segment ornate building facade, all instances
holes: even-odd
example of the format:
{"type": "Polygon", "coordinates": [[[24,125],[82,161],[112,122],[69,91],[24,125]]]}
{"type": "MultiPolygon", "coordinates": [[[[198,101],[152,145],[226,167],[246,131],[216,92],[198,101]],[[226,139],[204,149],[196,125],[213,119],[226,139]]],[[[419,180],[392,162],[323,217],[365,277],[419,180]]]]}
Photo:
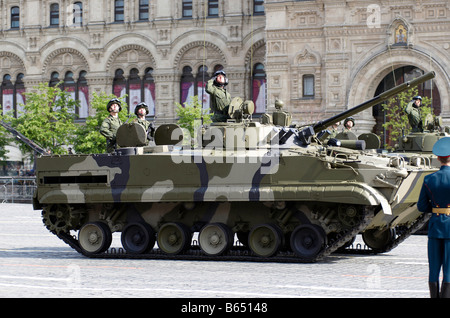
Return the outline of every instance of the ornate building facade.
{"type": "Polygon", "coordinates": [[[203,92],[204,84],[217,69],[225,69],[229,79],[228,89],[232,95],[253,99],[259,103],[258,112],[265,112],[265,21],[263,1],[247,0],[184,0],[176,1],[154,0],[95,1],[43,0],[9,0],[0,2],[0,78],[2,85],[0,102],[4,112],[12,110],[17,112],[25,98],[23,92],[28,91],[42,81],[54,85],[62,80],[62,86],[80,101],[79,118],[85,118],[90,114],[89,97],[95,92],[115,93],[118,97],[126,93],[131,112],[137,103],[144,101],[149,105],[152,116],[157,116],[159,121],[172,121],[176,118],[175,103],[185,103],[193,93],[204,97],[204,108],[208,107],[208,97],[203,92]]]}
{"type": "MultiPolygon", "coordinates": [[[[269,106],[277,97],[287,102],[294,117],[299,122],[307,123],[329,117],[372,98],[384,90],[429,71],[436,71],[436,78],[419,87],[419,93],[431,98],[435,114],[441,115],[446,125],[450,125],[450,80],[448,67],[450,59],[450,3],[445,0],[424,1],[420,0],[365,1],[359,0],[335,1],[330,0],[298,1],[271,0],[265,2],[266,26],[266,66],[269,106]]],[[[381,135],[379,126],[383,116],[379,108],[375,108],[356,115],[356,128],[358,132],[375,131],[381,135]]]]}
{"type": "MultiPolygon", "coordinates": [[[[275,99],[282,99],[296,123],[309,123],[335,114],[371,98],[381,91],[430,70],[436,71],[436,78],[420,88],[419,93],[433,98],[434,111],[442,116],[445,124],[450,125],[450,83],[448,69],[450,58],[450,6],[447,0],[350,0],[344,1],[322,0],[291,1],[281,0],[183,0],[174,1],[154,0],[92,1],[50,0],[2,0],[0,4],[0,102],[3,111],[19,111],[25,92],[42,81],[53,85],[59,82],[82,103],[77,115],[82,119],[90,114],[89,100],[93,93],[127,94],[131,112],[139,101],[145,101],[159,122],[175,120],[175,103],[183,103],[193,94],[201,96],[204,106],[208,108],[208,95],[203,93],[204,84],[216,70],[224,68],[229,78],[228,89],[232,95],[254,100],[257,105],[257,114],[273,110],[275,99]]],[[[377,130],[382,116],[377,108],[356,115],[358,133],[377,130]]]]}

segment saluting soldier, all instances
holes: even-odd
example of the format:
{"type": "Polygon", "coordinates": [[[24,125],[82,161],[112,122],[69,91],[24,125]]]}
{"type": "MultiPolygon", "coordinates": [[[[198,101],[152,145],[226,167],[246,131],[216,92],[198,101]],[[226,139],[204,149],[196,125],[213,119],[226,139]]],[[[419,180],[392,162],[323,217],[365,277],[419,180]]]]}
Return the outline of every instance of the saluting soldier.
{"type": "Polygon", "coordinates": [[[228,112],[229,106],[231,102],[231,96],[229,92],[225,88],[228,83],[228,78],[227,80],[226,74],[223,70],[215,71],[213,78],[207,82],[206,91],[210,95],[210,105],[211,109],[214,114],[212,117],[212,121],[217,122],[226,122],[226,120],[230,118],[228,112]]]}
{"type": "Polygon", "coordinates": [[[122,125],[122,122],[118,115],[121,110],[121,103],[119,99],[113,97],[108,103],[106,108],[110,114],[104,120],[101,125],[100,129],[100,133],[106,138],[107,144],[107,152],[112,153],[116,148],[116,136],[118,128],[122,125]]]}
{"type": "Polygon", "coordinates": [[[429,223],[428,232],[428,249],[429,271],[429,282],[430,296],[433,298],[450,298],[450,194],[450,137],[446,137],[437,141],[433,147],[432,152],[437,156],[441,164],[440,170],[425,177],[417,205],[419,211],[426,213],[432,213],[429,223]],[[439,278],[441,267],[443,272],[443,280],[441,294],[439,294],[439,278]]]}
{"type": "Polygon", "coordinates": [[[412,128],[412,132],[422,132],[423,130],[423,126],[421,116],[421,111],[420,107],[422,106],[422,100],[421,96],[414,96],[411,102],[409,102],[405,108],[405,111],[408,116],[408,119],[410,124],[412,128]]]}

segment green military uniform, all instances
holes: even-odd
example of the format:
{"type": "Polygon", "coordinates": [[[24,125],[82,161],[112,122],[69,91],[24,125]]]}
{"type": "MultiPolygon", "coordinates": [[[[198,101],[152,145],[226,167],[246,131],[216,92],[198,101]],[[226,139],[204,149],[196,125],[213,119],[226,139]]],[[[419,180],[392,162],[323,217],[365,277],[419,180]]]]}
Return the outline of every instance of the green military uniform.
{"type": "Polygon", "coordinates": [[[107,143],[107,152],[112,152],[115,150],[116,146],[116,135],[118,128],[122,125],[122,121],[121,119],[117,117],[118,118],[113,117],[111,114],[106,118],[105,118],[101,125],[100,129],[100,133],[105,137],[106,137],[107,143]]]}
{"type": "Polygon", "coordinates": [[[135,108],[135,115],[138,117],[133,121],[143,126],[147,134],[147,138],[149,141],[153,137],[154,131],[155,130],[151,122],[147,121],[144,116],[144,118],[140,118],[139,110],[142,108],[145,109],[145,115],[149,115],[149,110],[147,104],[143,102],[140,102],[135,108]]]}
{"type": "Polygon", "coordinates": [[[148,131],[151,123],[145,119],[137,118],[133,121],[143,126],[144,127],[146,132],[148,131]]]}
{"type": "Polygon", "coordinates": [[[337,136],[338,132],[338,130],[334,128],[330,128],[332,129],[329,129],[330,135],[329,134],[328,138],[335,138],[337,136]]]}
{"type": "Polygon", "coordinates": [[[420,107],[415,106],[415,100],[418,99],[422,100],[421,99],[418,95],[410,102],[409,102],[405,108],[405,111],[408,116],[408,119],[410,124],[412,128],[412,132],[419,132],[423,131],[423,130],[420,107]]]}
{"type": "Polygon", "coordinates": [[[210,94],[210,106],[213,113],[212,120],[215,122],[226,122],[226,120],[230,118],[228,114],[228,109],[231,102],[231,96],[229,92],[223,87],[218,86],[214,85],[214,79],[207,81],[206,92],[210,94]]]}

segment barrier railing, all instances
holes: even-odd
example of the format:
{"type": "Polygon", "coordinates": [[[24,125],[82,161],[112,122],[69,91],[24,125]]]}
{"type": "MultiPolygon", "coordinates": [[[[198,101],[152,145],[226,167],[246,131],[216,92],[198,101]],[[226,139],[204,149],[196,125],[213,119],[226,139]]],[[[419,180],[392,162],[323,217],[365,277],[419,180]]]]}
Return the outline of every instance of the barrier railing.
{"type": "Polygon", "coordinates": [[[36,186],[35,177],[0,177],[0,203],[31,203],[36,186]]]}

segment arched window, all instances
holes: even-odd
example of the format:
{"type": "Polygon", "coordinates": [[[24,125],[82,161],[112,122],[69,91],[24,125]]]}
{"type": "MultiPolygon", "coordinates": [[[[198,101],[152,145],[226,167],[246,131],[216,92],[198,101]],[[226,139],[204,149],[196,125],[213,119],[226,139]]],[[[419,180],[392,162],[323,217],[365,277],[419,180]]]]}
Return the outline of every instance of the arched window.
{"type": "Polygon", "coordinates": [[[255,64],[253,69],[252,88],[252,99],[255,105],[255,113],[264,113],[266,109],[266,75],[264,65],[260,63],[255,64]]]}
{"type": "Polygon", "coordinates": [[[149,107],[149,116],[155,116],[155,85],[152,73],[153,73],[153,69],[149,67],[145,69],[145,73],[142,78],[139,75],[139,70],[135,68],[131,69],[127,80],[124,76],[124,73],[122,69],[116,69],[115,76],[113,82],[113,94],[119,97],[127,94],[127,103],[129,106],[129,112],[134,113],[134,109],[137,104],[144,101],[149,107]]]}
{"type": "Polygon", "coordinates": [[[120,97],[126,94],[126,80],[124,76],[124,73],[122,69],[117,69],[115,72],[115,76],[113,82],[113,94],[117,96],[118,97],[120,97]]]}
{"type": "Polygon", "coordinates": [[[71,95],[72,99],[76,100],[76,95],[75,93],[76,89],[75,81],[73,77],[73,72],[69,71],[67,71],[64,78],[64,82],[61,88],[62,89],[63,89],[71,95]]]}
{"type": "Polygon", "coordinates": [[[134,68],[130,70],[129,81],[128,79],[129,93],[128,95],[129,101],[128,103],[130,108],[130,112],[134,112],[135,106],[141,102],[142,101],[141,96],[141,81],[139,77],[139,71],[135,68],[134,68]]]}
{"type": "Polygon", "coordinates": [[[180,83],[180,89],[181,93],[180,95],[181,99],[180,102],[183,106],[185,102],[189,101],[190,97],[194,96],[195,95],[194,90],[194,82],[195,82],[194,78],[192,74],[192,69],[190,66],[187,66],[183,67],[180,83]]]}
{"type": "Polygon", "coordinates": [[[3,79],[1,85],[1,93],[2,97],[1,102],[3,114],[5,114],[9,112],[14,111],[14,87],[11,81],[11,77],[8,73],[2,77],[4,78],[3,79]]]}
{"type": "Polygon", "coordinates": [[[11,28],[19,28],[20,26],[20,8],[17,6],[15,6],[11,8],[11,28]]]}
{"type": "Polygon", "coordinates": [[[59,26],[59,4],[55,3],[54,3],[50,5],[50,26],[59,26]]]}
{"type": "Polygon", "coordinates": [[[23,110],[23,106],[21,104],[25,104],[25,88],[23,80],[24,76],[22,73],[17,75],[15,83],[13,84],[11,75],[6,73],[3,77],[0,88],[0,103],[2,110],[2,114],[10,113],[12,115],[16,117],[20,115],[19,112],[23,110]]]}
{"type": "Polygon", "coordinates": [[[144,78],[144,102],[148,105],[149,111],[149,116],[154,116],[155,114],[155,85],[153,77],[153,69],[148,67],[145,71],[144,78]]]}
{"type": "Polygon", "coordinates": [[[15,100],[16,116],[19,117],[20,115],[20,111],[23,111],[23,104],[24,106],[26,100],[25,95],[25,86],[23,81],[24,75],[23,73],[19,73],[17,76],[15,84],[15,92],[14,97],[15,95],[15,100]]]}
{"type": "Polygon", "coordinates": [[[206,84],[209,79],[208,73],[207,70],[208,70],[207,66],[203,65],[199,67],[196,79],[197,85],[197,90],[196,94],[198,95],[199,100],[202,104],[202,108],[207,109],[209,108],[209,95],[206,91],[206,84]]]}
{"type": "Polygon", "coordinates": [[[79,73],[79,77],[77,83],[77,100],[81,101],[80,102],[80,105],[78,109],[78,113],[77,113],[79,118],[85,118],[89,116],[89,89],[86,78],[87,73],[86,71],[82,71],[79,73]]]}
{"type": "Polygon", "coordinates": [[[208,70],[207,66],[202,65],[198,69],[196,77],[194,77],[192,73],[192,69],[190,66],[186,66],[183,68],[182,75],[180,81],[180,85],[181,87],[180,91],[181,100],[180,102],[183,106],[185,102],[190,102],[190,97],[197,95],[200,101],[205,109],[209,108],[209,95],[206,91],[206,84],[209,79],[208,70]]]}
{"type": "Polygon", "coordinates": [[[50,81],[48,85],[52,87],[57,85],[60,81],[59,77],[59,73],[57,72],[53,72],[51,75],[50,81]]]}

